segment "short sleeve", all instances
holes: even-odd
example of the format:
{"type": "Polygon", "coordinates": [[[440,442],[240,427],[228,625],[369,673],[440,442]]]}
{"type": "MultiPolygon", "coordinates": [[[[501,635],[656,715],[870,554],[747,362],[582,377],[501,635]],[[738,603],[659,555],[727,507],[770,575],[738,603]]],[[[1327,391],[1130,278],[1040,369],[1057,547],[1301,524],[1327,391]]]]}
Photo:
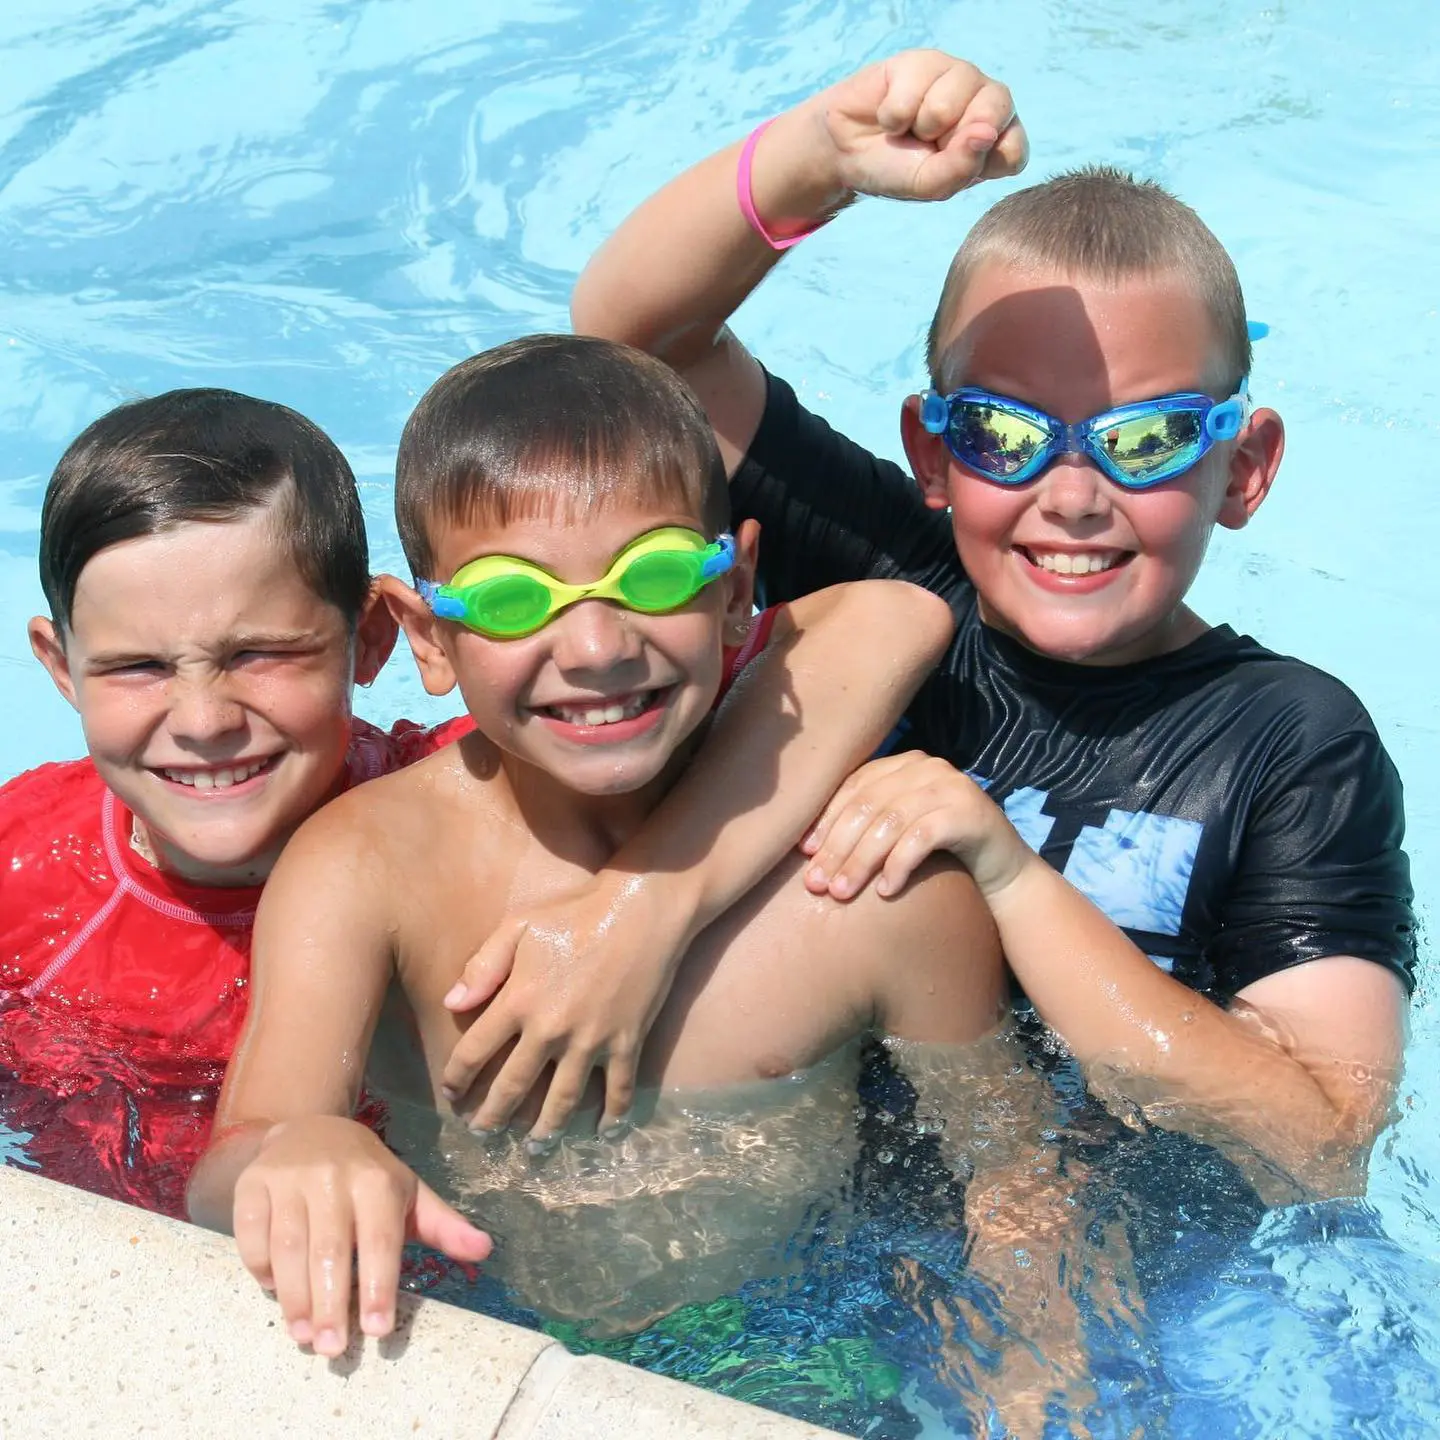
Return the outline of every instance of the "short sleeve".
{"type": "Polygon", "coordinates": [[[788,601],[837,583],[869,578],[905,579],[945,595],[960,571],[947,516],[925,507],[918,485],[898,466],[869,453],[803,407],[787,383],[768,375],[765,412],[746,457],[731,482],[731,496],[737,519],[754,518],[761,524],[759,579],[765,604],[788,601]]]}
{"type": "Polygon", "coordinates": [[[1369,723],[1303,743],[1289,758],[1272,765],[1254,799],[1236,874],[1216,937],[1208,948],[1217,989],[1230,995],[1263,977],[1318,958],[1344,954],[1373,961],[1394,972],[1410,992],[1415,984],[1416,938],[1408,860],[1403,850],[1404,817],[1402,781],[1369,723]]]}

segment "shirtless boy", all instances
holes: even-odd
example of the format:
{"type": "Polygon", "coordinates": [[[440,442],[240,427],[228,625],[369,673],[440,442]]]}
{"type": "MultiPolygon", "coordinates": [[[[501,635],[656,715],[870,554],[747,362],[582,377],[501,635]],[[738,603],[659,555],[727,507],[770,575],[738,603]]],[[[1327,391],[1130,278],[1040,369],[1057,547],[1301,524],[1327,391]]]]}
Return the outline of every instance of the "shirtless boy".
{"type": "MultiPolygon", "coordinates": [[[[395,622],[372,592],[360,498],[344,455],[315,425],[285,406],[219,389],[180,390],[122,406],[92,423],[65,452],[46,491],[39,541],[41,578],[51,612],[30,622],[32,648],[82,719],[89,757],[38,768],[0,787],[0,1114],[48,1176],[178,1215],[191,1165],[207,1139],[218,1086],[247,1008],[251,927],[261,888],[284,842],[311,812],[340,791],[429,753],[471,725],[465,717],[432,731],[403,722],[387,735],[353,715],[353,686],[373,680],[395,641],[395,622]]],[[[942,606],[908,586],[841,589],[800,618],[790,651],[754,668],[751,694],[737,695],[716,723],[717,740],[670,798],[709,834],[744,809],[703,856],[684,851],[724,905],[727,873],[747,877],[754,861],[746,827],[801,830],[841,775],[883,734],[949,632],[942,606]],[[784,719],[789,704],[826,709],[835,719],[798,754],[784,719]],[[886,639],[880,684],[854,688],[856,638],[886,639]]],[[[554,1047],[557,1060],[586,1072],[593,1049],[613,1042],[603,1004],[586,1006],[587,1031],[554,1047]]],[[[557,995],[550,1008],[511,1007],[514,1027],[527,1041],[565,1002],[557,995]]]]}
{"type": "MultiPolygon", "coordinates": [[[[396,494],[399,530],[420,591],[389,581],[386,592],[432,694],[459,688],[477,731],[411,769],[341,797],[303,826],[273,872],[257,922],[255,1002],[222,1097],[215,1142],[194,1173],[190,1213],[204,1224],[234,1230],[244,1262],[277,1296],[294,1338],[332,1356],[347,1343],[351,1253],[357,1253],[361,1327],[374,1336],[391,1330],[401,1246],[408,1234],[469,1261],[487,1255],[490,1241],[351,1118],[385,990],[396,980],[414,1016],[428,1079],[418,1103],[448,1119],[464,1099],[445,1089],[443,1071],[463,1022],[445,1003],[464,960],[507,908],[564,892],[606,865],[685,769],[717,694],[759,625],[782,635],[787,613],[750,614],[757,527],[729,534],[725,473],[705,415],[667,366],[617,344],[574,337],[532,337],[473,358],[441,377],[413,414],[401,443],[396,494]]],[[[536,1172],[525,1146],[483,1141],[448,1123],[439,1165],[451,1190],[483,1190],[484,1215],[513,1250],[520,1298],[556,1313],[598,1315],[625,1326],[735,1284],[795,1219],[821,1173],[832,1175],[848,1153],[859,1037],[875,1032],[918,1042],[968,1043],[995,1030],[1003,1009],[1003,969],[991,924],[968,876],[948,862],[934,866],[895,903],[866,897],[845,910],[805,891],[795,855],[695,942],[643,1055],[639,1168],[579,1159],[570,1140],[536,1172]],[[735,1161],[699,1207],[652,1236],[658,1194],[700,1189],[694,1111],[727,1107],[757,1127],[773,1120],[812,1161],[757,1195],[750,1161],[735,1161]],[[534,1204],[570,1214],[608,1212],[612,1233],[640,1233],[646,1255],[667,1272],[664,1284],[605,1254],[595,1227],[518,1220],[534,1204]],[[576,1262],[558,1265],[560,1281],[526,1288],[534,1251],[573,1244],[576,1262]],[[723,1229],[743,1254],[705,1254],[708,1230],[723,1229]],[[604,1287],[589,1281],[609,1258],[604,1287]]]]}

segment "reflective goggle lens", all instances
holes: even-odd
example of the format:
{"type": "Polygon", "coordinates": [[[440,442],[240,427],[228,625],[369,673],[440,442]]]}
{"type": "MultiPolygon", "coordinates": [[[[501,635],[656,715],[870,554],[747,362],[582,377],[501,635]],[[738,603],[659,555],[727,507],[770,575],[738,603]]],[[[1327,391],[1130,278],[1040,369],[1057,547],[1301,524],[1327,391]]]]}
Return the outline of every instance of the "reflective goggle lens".
{"type": "Polygon", "coordinates": [[[1185,469],[1194,462],[1205,439],[1204,416],[1199,410],[1173,410],[1168,412],[1135,417],[1095,433],[1095,440],[1106,456],[1126,477],[1138,481],[1146,481],[1185,469]]]}
{"type": "Polygon", "coordinates": [[[1049,432],[1028,417],[995,406],[973,401],[963,401],[953,407],[950,433],[955,452],[963,461],[984,474],[1003,480],[1016,476],[1049,441],[1049,432]]]}

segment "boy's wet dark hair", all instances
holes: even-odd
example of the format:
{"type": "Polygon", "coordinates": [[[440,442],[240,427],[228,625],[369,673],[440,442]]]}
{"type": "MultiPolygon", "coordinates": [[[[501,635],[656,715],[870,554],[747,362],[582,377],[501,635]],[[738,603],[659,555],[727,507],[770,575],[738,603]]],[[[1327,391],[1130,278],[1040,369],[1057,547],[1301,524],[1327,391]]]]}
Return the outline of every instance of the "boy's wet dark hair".
{"type": "Polygon", "coordinates": [[[318,597],[336,607],[353,628],[362,612],[370,584],[363,514],[353,474],[341,452],[317,426],[288,407],[222,389],[180,389],[117,407],[89,425],[65,451],[49,483],[41,512],[40,579],[55,625],[63,631],[68,625],[81,570],[98,552],[120,542],[164,532],[186,522],[229,522],[273,504],[277,542],[288,547],[299,574],[318,597]]]}
{"type": "Polygon", "coordinates": [[[1218,399],[1225,399],[1250,370],[1251,350],[1243,297],[1235,267],[1221,243],[1196,212],[1158,184],[1110,166],[1091,165],[1067,172],[1003,198],[980,217],[954,257],[927,338],[927,364],[933,386],[942,391],[953,388],[940,347],[968,283],[981,266],[991,262],[1111,284],[1141,276],[1171,273],[1188,278],[1209,315],[1224,374],[1213,377],[1218,399]]]}
{"type": "Polygon", "coordinates": [[[708,418],[688,387],[667,365],[629,346],[591,337],[541,334],[509,342],[456,365],[431,386],[408,421],[398,450],[395,501],[398,532],[414,577],[432,579],[435,560],[431,528],[436,524],[504,524],[539,515],[553,515],[561,524],[584,518],[590,511],[630,503],[664,506],[695,517],[711,539],[729,524],[729,500],[724,467],[708,418]]]}

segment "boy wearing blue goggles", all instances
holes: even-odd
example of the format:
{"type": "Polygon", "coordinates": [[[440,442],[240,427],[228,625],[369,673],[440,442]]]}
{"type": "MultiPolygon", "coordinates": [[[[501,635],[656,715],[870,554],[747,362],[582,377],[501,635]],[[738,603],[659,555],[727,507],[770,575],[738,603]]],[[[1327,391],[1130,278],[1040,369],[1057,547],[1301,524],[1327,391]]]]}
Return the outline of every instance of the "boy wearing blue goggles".
{"type": "MultiPolygon", "coordinates": [[[[1367,714],[1335,679],[1199,615],[1187,602],[1213,532],[1244,527],[1267,498],[1285,447],[1280,416],[1250,405],[1251,338],[1235,264],[1197,214],[1153,182],[1089,166],[1007,195],[981,216],[958,200],[968,232],[947,276],[925,347],[930,389],[901,402],[906,470],[847,438],[748,354],[727,322],[784,252],[866,196],[932,202],[1024,167],[1027,142],[1008,89],[954,56],[916,49],[863,68],[681,175],[624,221],[580,276],[571,307],[575,329],[649,347],[692,384],[728,450],[734,508],[766,533],[758,578],[772,600],[875,574],[917,579],[952,604],[958,637],[910,713],[909,743],[930,753],[879,760],[845,789],[811,839],[814,886],[844,899],[876,877],[895,894],[929,853],[945,848],[964,861],[988,898],[1011,968],[1040,1015],[1084,1066],[1104,1067],[1139,1105],[1167,1096],[1164,1126],[1235,1139],[1243,1165],[1256,1154],[1318,1187],[1347,1186],[1384,1116],[1403,1039],[1403,999],[1413,983],[1414,926],[1399,780],[1367,714]],[[1277,1017],[1278,1046],[1231,1016],[1233,1002],[1277,1017]]],[[[909,257],[864,271],[869,318],[887,325],[909,257]]]]}

